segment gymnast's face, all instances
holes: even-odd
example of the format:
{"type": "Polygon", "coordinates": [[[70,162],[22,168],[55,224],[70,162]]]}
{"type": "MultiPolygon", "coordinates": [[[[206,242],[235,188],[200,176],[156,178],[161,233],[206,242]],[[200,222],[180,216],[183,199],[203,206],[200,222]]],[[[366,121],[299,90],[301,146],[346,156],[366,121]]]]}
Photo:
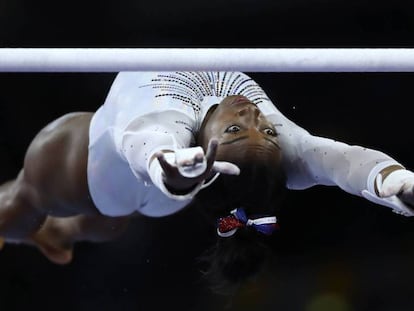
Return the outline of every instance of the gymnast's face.
{"type": "Polygon", "coordinates": [[[210,139],[214,138],[218,140],[217,160],[223,160],[232,161],[232,158],[248,160],[251,158],[262,158],[263,161],[270,160],[275,163],[280,159],[280,148],[276,131],[272,123],[266,119],[256,105],[243,96],[229,96],[224,99],[212,112],[208,114],[207,119],[202,128],[201,143],[205,150],[210,139]]]}

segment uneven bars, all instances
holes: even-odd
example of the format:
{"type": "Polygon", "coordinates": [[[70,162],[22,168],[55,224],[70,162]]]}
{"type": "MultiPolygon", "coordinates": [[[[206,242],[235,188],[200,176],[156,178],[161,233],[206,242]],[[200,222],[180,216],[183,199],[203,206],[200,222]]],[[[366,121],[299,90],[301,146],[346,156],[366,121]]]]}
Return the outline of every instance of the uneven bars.
{"type": "Polygon", "coordinates": [[[266,48],[0,48],[0,72],[108,72],[131,71],[239,71],[249,72],[414,72],[414,49],[406,48],[266,48]]]}

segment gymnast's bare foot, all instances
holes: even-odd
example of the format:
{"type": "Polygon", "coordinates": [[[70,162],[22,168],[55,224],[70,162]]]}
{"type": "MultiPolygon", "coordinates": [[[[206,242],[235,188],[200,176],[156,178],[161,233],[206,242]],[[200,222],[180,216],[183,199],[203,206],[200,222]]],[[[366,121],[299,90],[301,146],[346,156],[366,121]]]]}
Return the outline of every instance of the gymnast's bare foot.
{"type": "Polygon", "coordinates": [[[51,217],[49,217],[44,226],[31,237],[31,241],[42,253],[45,256],[52,262],[56,264],[63,265],[68,264],[72,261],[73,257],[73,243],[65,233],[62,227],[56,225],[56,219],[53,219],[53,221],[49,221],[51,217]]]}

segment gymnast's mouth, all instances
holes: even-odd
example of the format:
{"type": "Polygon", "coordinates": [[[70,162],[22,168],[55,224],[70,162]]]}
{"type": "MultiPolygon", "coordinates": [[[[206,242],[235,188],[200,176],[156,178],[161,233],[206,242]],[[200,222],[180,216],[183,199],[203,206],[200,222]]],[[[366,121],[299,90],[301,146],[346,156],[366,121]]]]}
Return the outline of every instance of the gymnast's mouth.
{"type": "Polygon", "coordinates": [[[229,105],[235,105],[250,104],[254,105],[249,99],[245,97],[240,95],[240,96],[235,97],[235,99],[229,103],[231,104],[229,105]]]}
{"type": "Polygon", "coordinates": [[[256,105],[246,97],[242,95],[232,95],[225,97],[219,104],[219,105],[230,106],[232,107],[236,106],[254,105],[255,107],[256,105]]]}

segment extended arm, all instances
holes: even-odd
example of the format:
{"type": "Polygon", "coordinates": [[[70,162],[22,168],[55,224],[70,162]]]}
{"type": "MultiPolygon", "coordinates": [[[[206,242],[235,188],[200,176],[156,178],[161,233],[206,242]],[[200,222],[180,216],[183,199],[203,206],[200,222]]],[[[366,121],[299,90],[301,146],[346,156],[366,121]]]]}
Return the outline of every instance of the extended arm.
{"type": "Polygon", "coordinates": [[[284,157],[284,161],[288,178],[288,187],[292,189],[302,189],[316,185],[337,185],[342,189],[354,195],[363,196],[367,199],[376,203],[390,207],[396,212],[408,216],[414,215],[408,205],[414,203],[413,189],[414,183],[414,174],[406,169],[399,163],[388,155],[379,151],[358,146],[353,146],[326,138],[314,136],[281,115],[274,115],[269,117],[279,124],[278,128],[284,157]]]}
{"type": "Polygon", "coordinates": [[[176,111],[165,111],[147,115],[137,119],[128,126],[123,133],[120,145],[121,154],[128,163],[135,176],[148,184],[153,184],[165,195],[166,199],[170,199],[172,204],[179,205],[183,207],[188,204],[198,191],[205,186],[205,180],[219,173],[232,174],[238,174],[239,170],[235,165],[224,162],[215,161],[217,143],[213,140],[205,154],[201,147],[190,147],[193,143],[192,121],[184,115],[176,111]]]}

